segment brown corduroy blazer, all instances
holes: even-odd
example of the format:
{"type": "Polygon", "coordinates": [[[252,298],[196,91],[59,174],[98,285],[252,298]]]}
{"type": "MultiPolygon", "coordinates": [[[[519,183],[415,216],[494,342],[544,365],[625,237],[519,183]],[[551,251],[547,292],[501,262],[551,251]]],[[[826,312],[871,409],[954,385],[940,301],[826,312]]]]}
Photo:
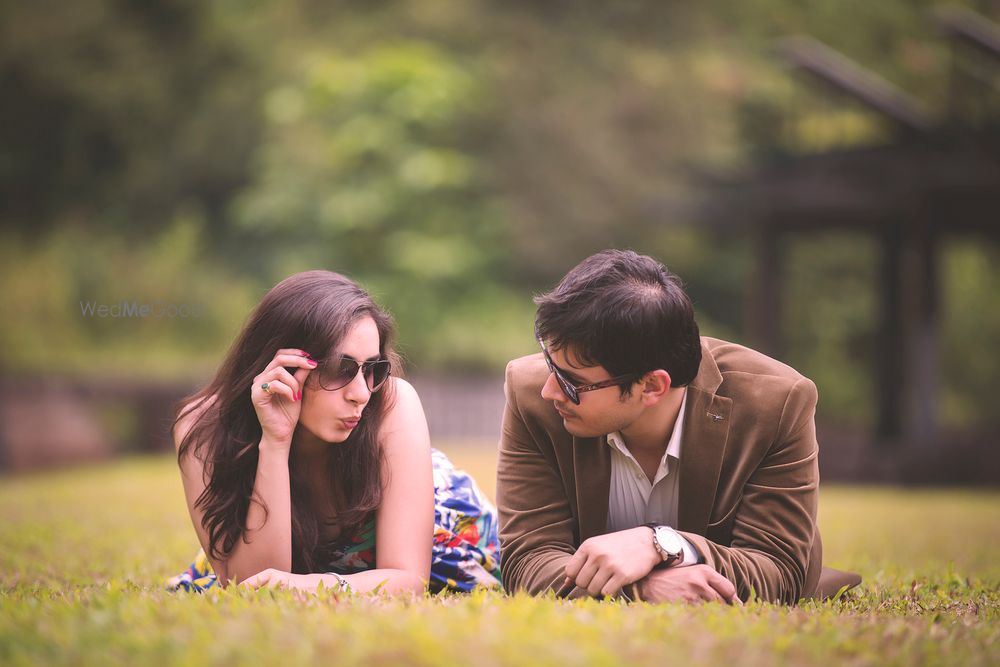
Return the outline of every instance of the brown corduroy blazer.
{"type": "MultiPolygon", "coordinates": [[[[746,601],[752,588],[762,600],[791,603],[815,593],[821,568],[822,548],[816,522],[819,477],[814,419],[817,396],[815,385],[792,368],[745,347],[715,339],[702,338],[703,357],[697,377],[688,388],[679,472],[678,529],[696,547],[706,563],[735,584],[740,598],[746,601]]],[[[576,438],[567,433],[553,406],[539,395],[549,373],[540,353],[509,362],[506,373],[506,402],[499,453],[497,486],[503,583],[508,592],[523,590],[535,595],[550,589],[568,598],[587,595],[586,590],[563,585],[565,564],[584,540],[606,532],[612,454],[605,438],[576,438]]]]}

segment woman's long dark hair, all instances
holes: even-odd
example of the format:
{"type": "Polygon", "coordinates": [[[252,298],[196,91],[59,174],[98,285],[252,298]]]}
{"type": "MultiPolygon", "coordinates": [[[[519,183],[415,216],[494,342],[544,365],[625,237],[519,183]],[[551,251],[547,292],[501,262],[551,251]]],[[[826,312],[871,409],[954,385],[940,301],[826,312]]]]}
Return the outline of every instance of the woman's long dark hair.
{"type": "MultiPolygon", "coordinates": [[[[280,348],[297,348],[307,351],[317,360],[331,359],[351,326],[362,317],[371,317],[377,325],[381,357],[390,361],[393,375],[399,372],[399,361],[391,346],[393,327],[391,317],[356,283],[337,273],[317,270],[296,274],[280,282],[264,296],[229,351],[213,380],[204,388],[181,401],[174,424],[213,397],[179,445],[178,461],[191,454],[203,461],[207,485],[195,504],[204,511],[203,524],[208,534],[210,554],[218,560],[227,557],[244,534],[250,502],[263,502],[253,494],[262,430],[251,400],[252,379],[266,367],[280,348]]],[[[328,474],[337,499],[336,516],[343,535],[353,534],[382,501],[381,465],[382,455],[377,436],[383,419],[392,402],[394,384],[390,379],[368,402],[360,422],[345,442],[331,447],[332,459],[328,474]]],[[[308,573],[325,566],[332,544],[319,544],[319,518],[311,507],[307,486],[290,465],[293,572],[308,573]]]]}

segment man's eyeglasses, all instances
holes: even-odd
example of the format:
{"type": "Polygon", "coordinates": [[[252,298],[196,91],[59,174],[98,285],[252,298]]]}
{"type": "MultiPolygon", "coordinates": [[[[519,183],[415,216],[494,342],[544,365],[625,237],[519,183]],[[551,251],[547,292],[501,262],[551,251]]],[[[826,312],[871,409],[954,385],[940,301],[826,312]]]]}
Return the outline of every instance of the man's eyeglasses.
{"type": "Polygon", "coordinates": [[[596,383],[581,385],[574,385],[560,368],[554,364],[542,340],[538,338],[544,358],[550,372],[554,374],[561,389],[568,399],[576,405],[580,404],[580,393],[596,390],[618,385],[626,380],[639,378],[640,374],[633,373],[616,376],[596,383]]]}
{"type": "Polygon", "coordinates": [[[373,393],[380,389],[390,374],[390,362],[386,360],[375,360],[360,362],[348,357],[342,357],[328,361],[322,361],[310,374],[316,377],[321,388],[328,391],[333,391],[344,387],[351,383],[361,369],[369,391],[373,393]]]}

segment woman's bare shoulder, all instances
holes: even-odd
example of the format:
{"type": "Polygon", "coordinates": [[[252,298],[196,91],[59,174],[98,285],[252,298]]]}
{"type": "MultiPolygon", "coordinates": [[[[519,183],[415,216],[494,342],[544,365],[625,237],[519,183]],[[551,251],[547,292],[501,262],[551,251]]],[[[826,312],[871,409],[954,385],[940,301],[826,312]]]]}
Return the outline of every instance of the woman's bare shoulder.
{"type": "Polygon", "coordinates": [[[420,399],[416,390],[409,382],[400,378],[393,378],[394,384],[394,395],[391,407],[385,417],[383,425],[383,437],[398,433],[426,432],[427,428],[425,415],[420,399]]]}
{"type": "Polygon", "coordinates": [[[181,444],[189,432],[211,406],[215,404],[218,396],[213,394],[212,396],[196,399],[184,405],[179,413],[179,417],[176,421],[173,428],[173,432],[175,448],[179,449],[181,444]]]}
{"type": "Polygon", "coordinates": [[[405,404],[411,405],[420,403],[419,397],[416,390],[411,383],[402,378],[394,377],[393,379],[394,383],[395,399],[398,404],[401,400],[405,404]]]}

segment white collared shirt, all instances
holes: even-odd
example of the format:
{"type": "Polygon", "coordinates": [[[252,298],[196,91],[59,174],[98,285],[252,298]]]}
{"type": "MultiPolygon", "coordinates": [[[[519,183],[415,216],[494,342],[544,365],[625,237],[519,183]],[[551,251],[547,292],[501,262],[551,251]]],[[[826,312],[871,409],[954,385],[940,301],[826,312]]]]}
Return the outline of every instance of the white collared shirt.
{"type": "MultiPolygon", "coordinates": [[[[607,442],[612,451],[612,461],[608,508],[607,532],[617,532],[652,522],[673,527],[677,525],[681,446],[687,395],[686,390],[665,452],[651,483],[636,459],[628,449],[620,432],[608,433],[607,442]]],[[[702,562],[697,551],[685,538],[684,543],[684,565],[702,562]]]]}

